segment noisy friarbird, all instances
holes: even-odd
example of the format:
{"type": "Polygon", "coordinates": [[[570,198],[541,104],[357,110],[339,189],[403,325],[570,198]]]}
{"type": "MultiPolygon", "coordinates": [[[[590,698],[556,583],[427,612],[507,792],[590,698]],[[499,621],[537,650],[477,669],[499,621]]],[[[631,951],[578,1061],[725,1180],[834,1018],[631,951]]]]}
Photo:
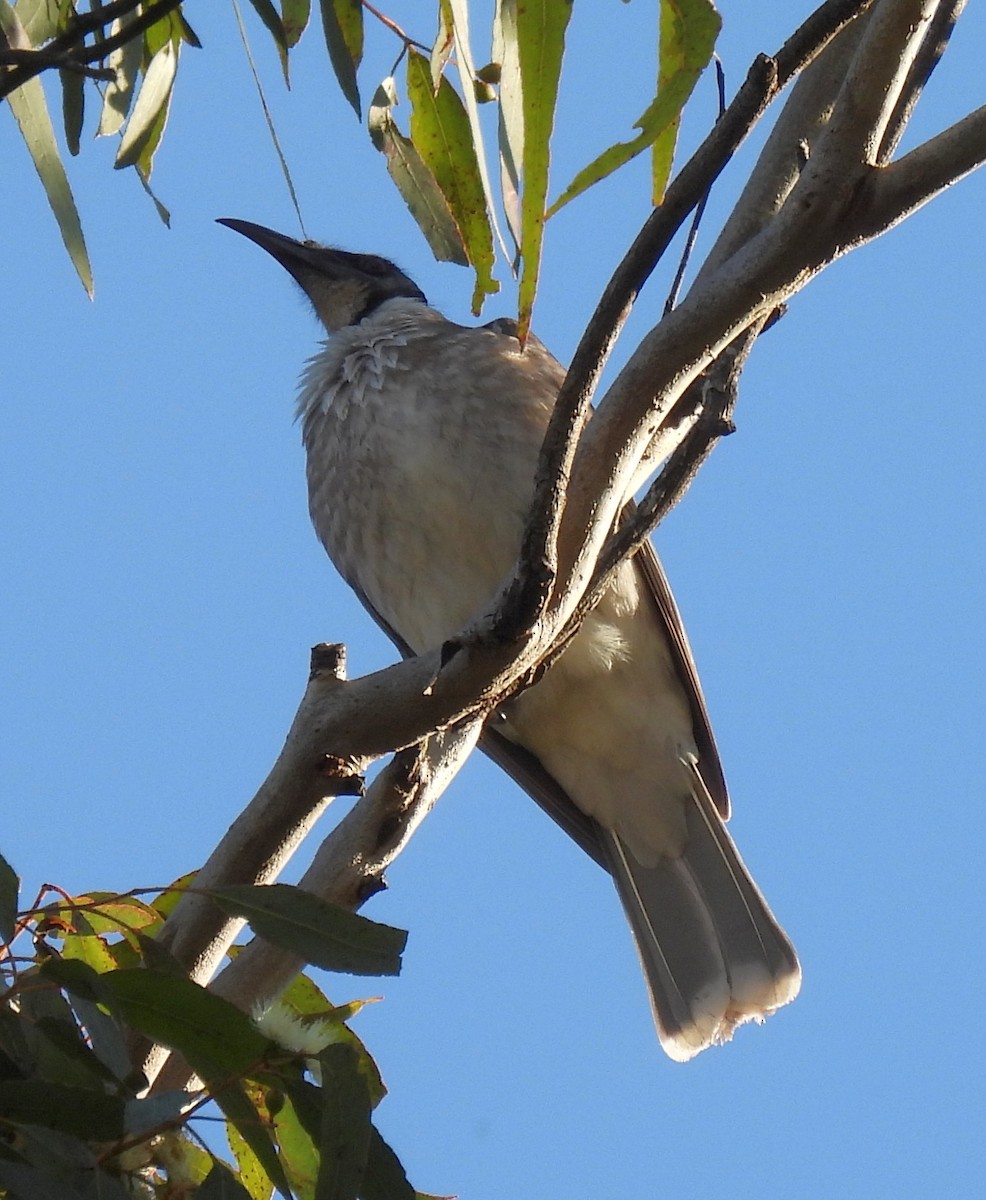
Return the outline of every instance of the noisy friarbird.
{"type": "MultiPolygon", "coordinates": [[[[488,604],[516,563],[540,446],[566,371],[535,338],[522,347],[507,320],[476,328],[455,324],[430,307],[420,289],[390,261],[297,241],[246,221],[223,220],[272,255],[303,288],[328,336],[303,373],[298,408],[307,456],[310,511],[317,534],[338,570],[404,653],[424,652],[447,641],[488,604]]],[[[761,1019],[794,998],[801,982],[797,956],[744,865],[726,827],[728,797],[692,654],[660,563],[649,543],[621,566],[608,590],[540,682],[504,704],[485,745],[612,874],[637,943],[663,1048],[680,1062],[729,1037],[740,1023],[761,1019]]]]}

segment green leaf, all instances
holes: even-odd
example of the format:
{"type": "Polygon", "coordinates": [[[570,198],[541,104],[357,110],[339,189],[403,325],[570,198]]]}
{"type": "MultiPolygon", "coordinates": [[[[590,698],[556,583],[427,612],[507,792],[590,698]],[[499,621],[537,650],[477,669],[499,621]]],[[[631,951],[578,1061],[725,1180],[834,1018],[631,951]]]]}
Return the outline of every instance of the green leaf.
{"type": "Polygon", "coordinates": [[[20,1200],[81,1200],[80,1193],[67,1187],[65,1180],[23,1163],[0,1160],[0,1186],[4,1188],[3,1197],[9,1196],[20,1200]]]}
{"type": "Polygon", "coordinates": [[[519,66],[522,85],[522,104],[524,136],[522,166],[523,189],[521,201],[521,243],[522,265],[518,296],[518,336],[523,344],[529,330],[540,270],[549,169],[550,147],[567,26],[571,13],[571,0],[530,0],[515,7],[519,66]]]}
{"type": "Polygon", "coordinates": [[[32,1075],[56,1084],[65,1084],[86,1088],[102,1088],[105,1075],[104,1069],[82,1040],[74,1012],[57,986],[48,982],[35,971],[21,978],[18,999],[23,1020],[22,1030],[34,1061],[32,1075]]]}
{"type": "Polygon", "coordinates": [[[370,1099],[353,1050],[344,1044],[325,1047],[318,1057],[322,1076],[322,1119],[319,1137],[320,1162],[315,1193],[316,1200],[357,1200],[366,1171],[370,1137],[370,1099]]]}
{"type": "Polygon", "coordinates": [[[154,205],[160,219],[165,226],[170,228],[170,211],[160,200],[151,188],[149,182],[147,175],[139,162],[136,167],[137,174],[142,186],[154,205]]]}
{"type": "Polygon", "coordinates": [[[53,957],[46,960],[37,970],[40,978],[72,993],[91,1000],[98,996],[98,973],[88,964],[83,961],[75,959],[53,957]]]}
{"type": "Polygon", "coordinates": [[[75,996],[73,1006],[84,1028],[93,1052],[117,1081],[131,1084],[139,1088],[141,1084],[141,1073],[135,1069],[131,1062],[123,1032],[119,1024],[96,1004],[75,996]]]}
{"type": "Polygon", "coordinates": [[[318,1175],[319,1159],[316,1143],[300,1119],[290,1097],[282,1096],[282,1102],[273,1117],[274,1129],[281,1159],[289,1181],[299,1196],[312,1196],[318,1175]]]}
{"type": "Polygon", "coordinates": [[[232,886],[208,890],[207,894],[227,913],[247,919],[255,933],[267,940],[301,955],[309,962],[324,969],[364,975],[395,975],[400,973],[400,957],[407,940],[406,931],[371,921],[298,888],[284,884],[232,886]]]}
{"type": "Polygon", "coordinates": [[[90,1141],[108,1141],[121,1137],[123,1132],[123,1102],[120,1097],[104,1094],[92,1089],[39,1080],[9,1080],[0,1082],[0,1119],[15,1123],[41,1126],[62,1131],[90,1141]]]}
{"type": "Polygon", "coordinates": [[[18,0],[16,12],[32,46],[39,46],[65,29],[69,19],[73,14],[73,0],[18,0]]]}
{"type": "Polygon", "coordinates": [[[324,34],[331,63],[344,96],[353,108],[358,118],[362,118],[356,73],[362,57],[363,37],[362,6],[359,0],[320,0],[324,34]]]}
{"type": "Polygon", "coordinates": [[[366,1170],[360,1195],[362,1200],[414,1200],[418,1194],[409,1182],[398,1157],[381,1136],[375,1127],[371,1125],[366,1170]]]}
{"type": "Polygon", "coordinates": [[[4,857],[0,854],[0,938],[7,943],[12,941],[15,933],[18,908],[19,885],[20,881],[18,876],[4,857]]]}
{"type": "Polygon", "coordinates": [[[289,83],[288,43],[282,20],[271,0],[249,0],[260,19],[271,35],[278,53],[281,64],[285,82],[289,83]]]}
{"type": "Polygon", "coordinates": [[[20,1127],[17,1139],[17,1152],[23,1160],[52,1174],[64,1176],[81,1169],[92,1169],[96,1163],[96,1157],[91,1148],[83,1141],[73,1135],[38,1125],[20,1127]]]}
{"type": "Polygon", "coordinates": [[[149,175],[151,167],[146,154],[147,146],[156,149],[164,130],[179,58],[179,49],[175,42],[168,39],[154,55],[147,67],[122,138],[114,164],[118,169],[140,163],[149,175]]]}
{"type": "Polygon", "coordinates": [[[214,1099],[252,1153],[270,1182],[288,1198],[293,1194],[262,1117],[239,1085],[232,1083],[213,1092],[214,1099]]]}
{"type": "MultiPolygon", "coordinates": [[[[93,892],[73,897],[73,904],[85,912],[80,913],[88,924],[87,932],[99,934],[114,933],[129,935],[132,931],[152,928],[161,923],[161,918],[154,908],[135,897],[125,896],[110,892],[93,892]]],[[[64,911],[64,904],[57,907],[64,911]]]]}
{"type": "MultiPolygon", "coordinates": [[[[122,127],[133,99],[136,80],[142,60],[143,46],[142,38],[136,36],[111,52],[105,65],[115,71],[115,79],[106,85],[103,92],[103,103],[98,130],[98,136],[116,135],[122,127]]],[[[136,12],[130,12],[111,22],[110,34],[120,32],[136,18],[136,12]]]]}
{"type": "MultiPolygon", "coordinates": [[[[139,1098],[128,1099],[125,1106],[125,1132],[128,1137],[148,1133],[166,1124],[177,1124],[182,1114],[192,1100],[186,1091],[169,1091],[139,1098]]],[[[198,1148],[190,1144],[186,1148],[190,1153],[198,1148]]]]}
{"type": "MultiPolygon", "coordinates": [[[[481,121],[473,82],[477,76],[470,49],[467,0],[448,0],[448,7],[451,14],[457,65],[462,86],[463,99],[468,116],[472,139],[488,212],[497,240],[503,251],[505,257],[509,257],[505,242],[497,224],[496,207],[488,174],[481,121]]],[[[561,0],[567,4],[571,0],[561,0]]]]}
{"type": "MultiPolygon", "coordinates": [[[[215,1161],[211,1170],[206,1178],[195,1193],[196,1200],[256,1200],[256,1193],[252,1193],[242,1184],[225,1164],[215,1161]]],[[[268,1195],[270,1189],[268,1184],[265,1192],[259,1194],[268,1195]]]]}
{"type": "Polygon", "coordinates": [[[516,23],[516,0],[497,0],[493,34],[493,55],[500,68],[500,87],[498,111],[498,144],[500,159],[500,177],[502,201],[515,252],[512,268],[516,274],[521,238],[520,177],[524,140],[523,117],[523,91],[520,73],[516,23]]]}
{"type": "Polygon", "coordinates": [[[721,19],[710,0],[661,0],[658,95],[666,91],[680,101],[677,114],[655,138],[652,149],[652,202],[657,205],[662,201],[672,167],[681,113],[699,78],[710,62],[721,25],[721,19]]]}
{"type": "Polygon", "coordinates": [[[253,1200],[270,1200],[271,1188],[270,1181],[259,1159],[250,1146],[237,1130],[235,1125],[229,1125],[226,1132],[228,1140],[239,1170],[238,1180],[253,1200]]]}
{"type": "Polygon", "coordinates": [[[719,16],[708,0],[662,0],[660,61],[658,91],[655,98],[633,126],[641,131],[637,137],[610,147],[579,172],[548,210],[548,217],[552,216],[571,200],[651,146],[653,156],[652,179],[653,203],[660,203],[670,172],[681,112],[702,72],[709,63],[721,22],[719,16]]]}
{"type": "Polygon", "coordinates": [[[21,1015],[13,1010],[8,1004],[0,1005],[0,1078],[11,1078],[14,1074],[27,1075],[33,1072],[35,1061],[25,1033],[27,1024],[21,1015]]]}
{"type": "Polygon", "coordinates": [[[81,962],[100,973],[125,965],[119,961],[119,957],[102,937],[77,933],[71,933],[66,936],[62,953],[64,960],[73,960],[81,962]]]}
{"type": "Polygon", "coordinates": [[[375,94],[369,111],[368,126],[372,142],[386,157],[388,171],[411,214],[424,235],[436,259],[468,266],[468,258],[455,222],[439,187],[411,141],[402,134],[393,119],[392,108],[397,102],[393,78],[383,80],[375,94]]]}
{"type": "Polygon", "coordinates": [[[310,16],[311,0],[282,0],[281,6],[282,14],[282,23],[288,48],[293,47],[298,43],[309,22],[310,16]]]}
{"type": "Polygon", "coordinates": [[[78,155],[80,148],[80,142],[84,119],[84,89],[85,77],[78,72],[61,69],[59,74],[62,91],[62,104],[63,124],[67,148],[73,157],[78,155]]]}
{"type": "Polygon", "coordinates": [[[151,905],[160,915],[163,919],[167,919],[184,896],[188,888],[193,885],[198,870],[192,870],[179,877],[155,898],[151,905]]]}
{"type": "MultiPolygon", "coordinates": [[[[59,153],[41,82],[37,77],[27,81],[7,97],[11,109],[43,186],[69,256],[88,295],[93,296],[92,273],[78,212],[59,153]]],[[[6,0],[0,0],[0,25],[12,47],[30,48],[30,43],[15,11],[6,0]]]]}
{"type": "Polygon", "coordinates": [[[221,1076],[243,1074],[264,1058],[271,1046],[246,1015],[232,1004],[210,993],[190,980],[144,968],[119,970],[99,977],[100,990],[104,1003],[127,1024],[160,1044],[180,1052],[203,1078],[212,1081],[221,1076]]]}
{"type": "Polygon", "coordinates": [[[480,313],[485,295],[498,291],[498,285],[492,274],[494,258],[493,234],[468,117],[464,104],[444,75],[435,91],[429,61],[411,47],[407,60],[407,88],[412,107],[410,122],[411,139],[442,192],[455,222],[467,254],[476,272],[476,282],[472,304],[474,314],[480,313]]]}

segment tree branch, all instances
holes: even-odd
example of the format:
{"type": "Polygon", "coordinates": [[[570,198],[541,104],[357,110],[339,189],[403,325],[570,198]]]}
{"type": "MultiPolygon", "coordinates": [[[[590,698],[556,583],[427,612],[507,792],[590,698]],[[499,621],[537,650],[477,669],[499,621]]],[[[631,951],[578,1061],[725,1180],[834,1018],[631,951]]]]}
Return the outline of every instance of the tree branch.
{"type": "Polygon", "coordinates": [[[877,158],[878,165],[883,165],[892,157],[917,102],[928,80],[944,54],[958,19],[965,7],[967,0],[943,0],[932,18],[929,28],[913,61],[900,98],[889,120],[877,158]]]}
{"type": "MultiPolygon", "coordinates": [[[[475,718],[393,756],[364,795],[323,842],[298,886],[331,902],[354,911],[385,886],[384,873],[402,851],[475,746],[483,724],[475,718]]],[[[269,1005],[305,964],[301,957],[256,937],[247,944],[216,978],[209,989],[245,1010],[269,1005]]],[[[155,1092],[184,1088],[191,1073],[180,1056],[172,1056],[160,1069],[154,1082],[155,1092]]],[[[153,1073],[163,1055],[148,1063],[153,1073]]]]}
{"type": "Polygon", "coordinates": [[[114,50],[140,36],[146,29],[181,6],[182,0],[158,0],[157,4],[147,8],[116,34],[100,38],[96,45],[86,48],[83,42],[88,35],[106,27],[116,18],[134,12],[141,0],[117,0],[87,14],[78,14],[66,32],[52,39],[41,49],[23,51],[36,57],[0,75],[0,99],[5,98],[24,83],[52,67],[63,69],[82,69],[88,64],[103,60],[114,50]]]}
{"type": "Polygon", "coordinates": [[[947,188],[986,162],[986,106],[982,106],[882,170],[874,172],[870,179],[865,215],[861,218],[857,236],[864,240],[870,240],[899,222],[947,188]]]}
{"type": "MultiPolygon", "coordinates": [[[[449,731],[394,763],[324,844],[304,881],[324,895],[339,895],[355,907],[372,891],[473,742],[485,716],[505,695],[528,683],[560,637],[569,638],[613,568],[682,493],[701,461],[730,425],[739,370],[769,314],[846,249],[869,239],[986,158],[986,109],[982,109],[884,169],[872,164],[914,75],[900,64],[917,62],[931,2],[878,0],[868,17],[833,41],[833,32],[867,7],[865,3],[825,5],[831,23],[821,28],[814,14],[812,54],[824,46],[811,87],[791,94],[783,118],[788,146],[799,144],[795,117],[806,122],[814,150],[787,191],[730,242],[719,241],[684,302],[646,335],[586,423],[590,400],[609,349],[637,292],[670,238],[782,84],[781,62],[759,58],[733,106],[668,190],[667,209],[653,213],[605,292],[573,361],[540,460],[537,504],[550,506],[545,516],[533,509],[514,578],[454,641],[455,653],[435,650],[350,683],[339,670],[313,674],[281,755],[263,787],[202,870],[200,884],[271,878],[339,788],[323,771],[328,758],[349,778],[377,755],[418,742],[433,730],[449,731]],[[671,459],[635,515],[611,533],[639,474],[658,454],[671,459]],[[421,791],[392,779],[408,770],[421,776],[421,791]],[[538,580],[534,629],[525,580],[538,580]],[[849,149],[833,144],[838,135],[849,139],[849,149]]],[[[191,899],[172,916],[166,938],[181,960],[203,977],[230,936],[221,916],[198,910],[191,899]]],[[[297,966],[258,946],[222,975],[221,989],[238,998],[266,994],[265,971],[280,981],[297,966]]],[[[784,61],[802,65],[812,57],[806,43],[784,61]]]]}
{"type": "Polygon", "coordinates": [[[751,67],[745,82],[711,132],[668,188],[662,205],[651,214],[609,282],[576,349],[543,444],[535,481],[535,494],[526,525],[520,561],[522,566],[515,585],[517,627],[503,627],[502,636],[512,636],[520,628],[531,629],[543,612],[557,574],[557,538],[577,440],[583,428],[602,369],[639,292],[684,221],[705,195],[774,97],[826,46],[835,34],[869,6],[872,0],[828,0],[786,41],[773,59],[760,55],[751,67]]]}

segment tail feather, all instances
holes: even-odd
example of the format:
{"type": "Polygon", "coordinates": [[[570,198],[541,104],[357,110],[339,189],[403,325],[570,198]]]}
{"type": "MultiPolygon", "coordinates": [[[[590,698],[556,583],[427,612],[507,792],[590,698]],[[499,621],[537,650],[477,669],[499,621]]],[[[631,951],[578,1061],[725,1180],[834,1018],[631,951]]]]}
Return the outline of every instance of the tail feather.
{"type": "Polygon", "coordinates": [[[666,858],[653,868],[640,865],[615,833],[607,833],[610,865],[631,926],[649,987],[655,1019],[664,1050],[675,1060],[685,1062],[710,1045],[729,1040],[737,1026],[749,1020],[761,1020],[797,995],[800,985],[800,967],[792,945],[768,909],[696,772],[695,794],[687,812],[688,840],[681,857],[666,858]]]}

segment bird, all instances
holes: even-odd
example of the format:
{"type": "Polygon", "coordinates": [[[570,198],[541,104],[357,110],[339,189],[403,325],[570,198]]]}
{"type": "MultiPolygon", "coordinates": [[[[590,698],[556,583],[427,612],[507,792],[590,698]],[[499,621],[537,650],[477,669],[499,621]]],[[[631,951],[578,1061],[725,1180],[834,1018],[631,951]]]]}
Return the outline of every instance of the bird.
{"type": "MultiPolygon", "coordinates": [[[[532,333],[523,346],[509,318],[476,327],[446,320],[405,273],[385,258],[297,240],[248,221],[225,217],[219,222],[249,239],[275,259],[297,282],[328,335],[301,375],[297,408],[306,454],[310,514],[319,539],[341,575],[405,656],[442,646],[490,603],[517,560],[540,448],[566,370],[532,333]]],[[[506,701],[488,723],[483,745],[612,876],[635,940],[661,1045],[679,1063],[730,1038],[739,1024],[762,1020],[798,995],[802,972],[793,944],[775,919],[725,827],[730,802],[696,667],[678,610],[650,540],[615,572],[612,582],[566,647],[533,686],[506,701]]]]}

